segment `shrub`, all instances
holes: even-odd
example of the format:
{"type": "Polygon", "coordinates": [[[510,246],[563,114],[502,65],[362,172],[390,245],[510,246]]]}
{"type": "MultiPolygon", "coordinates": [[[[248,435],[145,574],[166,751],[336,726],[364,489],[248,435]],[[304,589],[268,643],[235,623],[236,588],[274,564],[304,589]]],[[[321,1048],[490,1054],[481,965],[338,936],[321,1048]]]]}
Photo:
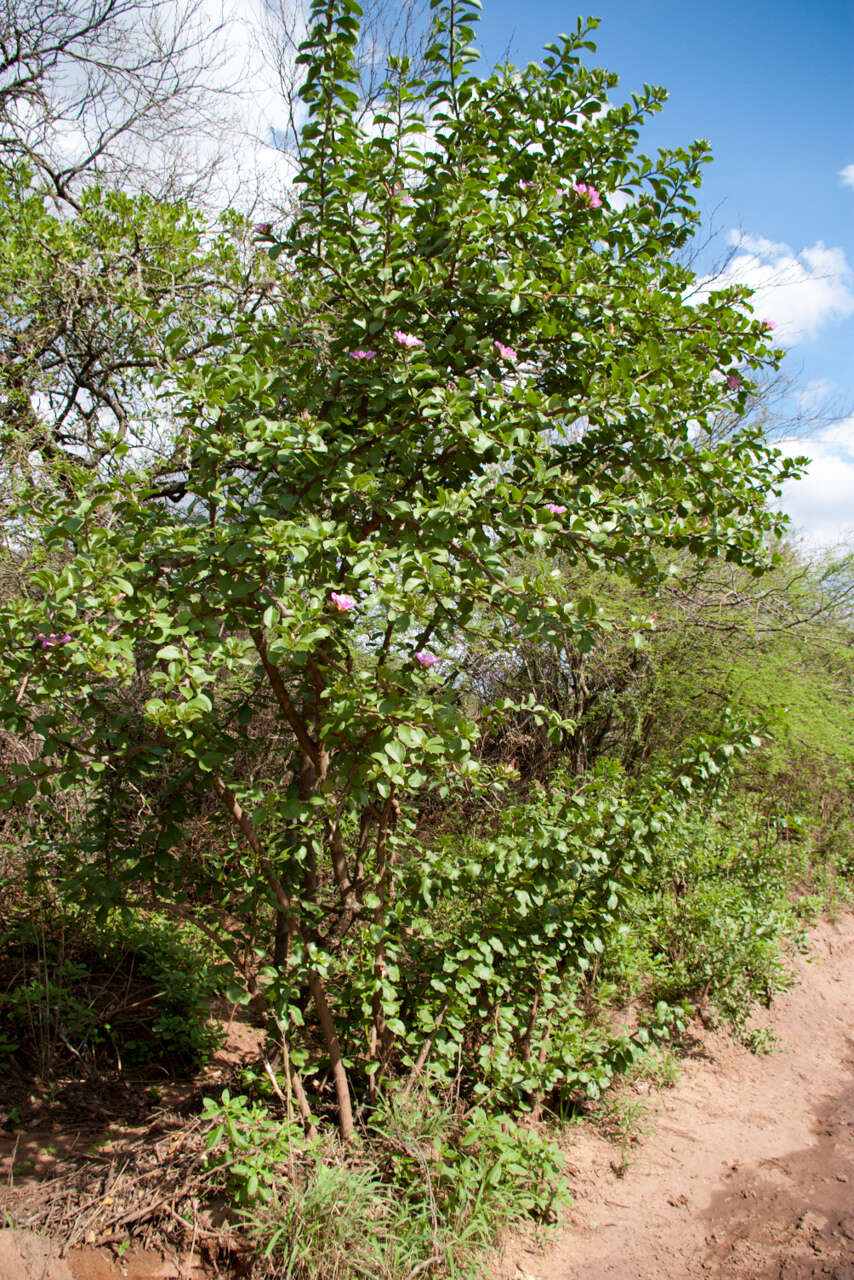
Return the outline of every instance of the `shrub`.
{"type": "Polygon", "coordinates": [[[173,1070],[192,1070],[208,1059],[219,1037],[211,1018],[211,1000],[220,978],[189,928],[176,931],[173,924],[151,913],[115,913],[103,923],[95,923],[77,911],[56,907],[49,912],[20,917],[2,931],[4,991],[0,995],[0,1011],[6,1030],[2,1053],[21,1070],[86,1072],[159,1063],[173,1070]]]}

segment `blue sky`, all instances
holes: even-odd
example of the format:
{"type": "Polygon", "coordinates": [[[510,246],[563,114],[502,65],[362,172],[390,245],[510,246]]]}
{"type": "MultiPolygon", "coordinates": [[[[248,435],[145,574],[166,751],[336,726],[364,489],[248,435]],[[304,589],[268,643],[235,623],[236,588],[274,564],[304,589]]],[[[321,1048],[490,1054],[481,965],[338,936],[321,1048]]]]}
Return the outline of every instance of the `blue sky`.
{"type": "MultiPolygon", "coordinates": [[[[785,368],[797,383],[793,408],[800,398],[809,413],[820,412],[807,443],[785,438],[782,447],[814,457],[807,478],[785,492],[784,505],[811,543],[830,543],[854,524],[854,4],[849,0],[791,0],[702,3],[698,0],[600,0],[592,12],[601,19],[592,60],[621,76],[614,101],[649,83],[665,86],[670,100],[641,136],[643,150],[707,138],[715,159],[706,169],[699,205],[721,234],[713,250],[719,261],[734,248],[733,275],[760,288],[756,311],[779,321],[779,339],[789,350],[785,368]]],[[[556,0],[531,0],[523,8],[509,0],[485,0],[478,41],[488,62],[502,61],[509,42],[511,62],[538,59],[544,43],[574,26],[578,10],[556,0]]]]}

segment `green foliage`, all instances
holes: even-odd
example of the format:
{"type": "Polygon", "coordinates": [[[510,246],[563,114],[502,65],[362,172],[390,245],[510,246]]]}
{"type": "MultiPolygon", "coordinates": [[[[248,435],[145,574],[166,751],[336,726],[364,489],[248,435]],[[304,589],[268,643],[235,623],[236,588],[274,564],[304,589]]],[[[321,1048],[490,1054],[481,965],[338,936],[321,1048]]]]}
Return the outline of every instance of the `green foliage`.
{"type": "MultiPolygon", "coordinates": [[[[300,56],[306,117],[292,216],[278,238],[230,217],[214,229],[190,208],[93,188],[64,219],[30,173],[9,167],[0,179],[0,494],[6,539],[0,552],[0,798],[16,893],[64,903],[55,927],[9,926],[2,1052],[46,1072],[61,1053],[92,1069],[158,1058],[193,1066],[211,1051],[210,996],[220,985],[262,1018],[284,1061],[288,1119],[249,1094],[207,1099],[209,1181],[231,1202],[277,1274],[299,1277],[475,1275],[477,1254],[515,1214],[547,1220],[560,1196],[560,1152],[519,1116],[571,1115],[628,1070],[670,1079],[674,1060],[649,1055],[677,1039],[694,1004],[761,1050],[768,1038],[747,1026],[751,1007],[787,982],[784,951],[851,870],[852,667],[849,560],[809,570],[778,541],[784,523],[769,501],[798,470],[748,424],[757,380],[780,359],[741,288],[704,295],[679,257],[694,231],[705,144],[644,156],[639,131],[665,97],[654,87],[615,105],[616,77],[585,65],[595,21],[548,46],[540,63],[473,76],[476,0],[434,1],[423,78],[397,57],[369,114],[358,96],[356,0],[313,0],[300,56]],[[330,1083],[344,1146],[302,1132],[328,1120],[330,1083]],[[133,980],[143,1005],[114,998],[133,980]],[[172,917],[197,921],[192,935],[174,932],[172,917]]],[[[605,1102],[624,1157],[638,1118],[626,1102],[605,1102]]]]}
{"type": "MultiPolygon", "coordinates": [[[[748,406],[750,376],[778,360],[743,291],[728,289],[689,306],[693,277],[673,256],[693,234],[704,143],[649,158],[635,150],[639,128],[663,98],[650,88],[623,106],[607,106],[615,78],[583,65],[590,30],[581,23],[537,64],[472,76],[474,4],[436,5],[425,81],[396,59],[368,126],[353,88],[360,11],[352,0],[315,0],[301,57],[307,113],[294,218],[269,255],[269,291],[245,312],[225,304],[222,324],[168,333],[157,363],[177,426],[165,464],[116,435],[106,457],[67,467],[74,486],[45,493],[36,475],[19,487],[13,520],[34,551],[20,591],[0,609],[1,716],[8,733],[39,745],[9,766],[7,801],[54,813],[63,792],[84,796],[89,812],[86,857],[75,857],[78,895],[104,912],[128,892],[195,898],[231,960],[262,953],[261,984],[301,1073],[330,1065],[344,1134],[354,1126],[350,1078],[367,1084],[434,1062],[443,1073],[462,1052],[474,1089],[524,1098],[561,1085],[568,1058],[554,1032],[564,989],[599,957],[621,893],[670,815],[672,782],[657,777],[631,795],[620,777],[516,807],[482,847],[455,849],[421,840],[422,804],[504,806],[508,780],[477,749],[486,720],[494,731],[520,713],[519,700],[500,700],[475,721],[456,671],[471,644],[497,662],[517,645],[589,652],[609,624],[586,592],[536,562],[546,552],[580,573],[647,585],[662,581],[675,555],[724,559],[757,573],[769,563],[767,536],[782,526],[765,501],[797,467],[745,426],[723,445],[698,427],[724,408],[748,406]],[[189,849],[197,815],[217,834],[218,857],[189,849]]],[[[744,740],[737,732],[673,770],[674,808],[744,740]]],[[[157,221],[157,207],[92,195],[83,212],[120,241],[125,216],[157,221]]],[[[576,727],[567,710],[524,695],[521,709],[558,742],[576,727]]],[[[184,236],[190,280],[201,250],[192,221],[163,216],[165,246],[184,236]]],[[[122,303],[145,329],[153,303],[145,289],[122,303]]],[[[220,267],[231,298],[230,257],[220,267]]]]}
{"type": "Polygon", "coordinates": [[[447,838],[410,865],[409,882],[402,871],[400,895],[389,918],[384,954],[389,970],[381,1008],[413,1061],[428,1041],[434,1071],[464,1071],[475,1096],[501,1097],[509,1106],[552,1092],[599,1094],[619,1064],[632,1058],[633,1046],[598,1033],[578,1007],[579,984],[599,967],[608,939],[624,913],[624,895],[651,859],[656,840],[691,798],[693,787],[709,786],[708,766],[716,783],[734,747],[730,738],[722,744],[700,743],[665,773],[634,786],[617,768],[587,780],[582,789],[557,772],[521,804],[507,806],[499,822],[478,838],[447,838]],[[672,777],[674,770],[685,799],[674,798],[672,777]]]}
{"type": "Polygon", "coordinates": [[[206,347],[212,328],[224,333],[244,300],[247,260],[241,246],[240,222],[230,217],[216,235],[188,205],[159,203],[149,197],[93,187],[83,192],[69,216],[57,213],[52,192],[44,190],[28,169],[0,166],[0,469],[3,506],[24,476],[34,482],[27,487],[31,499],[58,486],[60,502],[73,500],[76,474],[81,467],[112,470],[124,447],[138,448],[153,467],[167,462],[171,447],[167,405],[155,402],[155,383],[179,352],[189,358],[206,347]],[[162,421],[152,430],[154,415],[162,421]]]}
{"type": "Polygon", "coordinates": [[[332,1163],[319,1156],[300,1188],[288,1189],[287,1198],[273,1210],[246,1212],[244,1220],[261,1257],[269,1260],[274,1275],[301,1280],[347,1280],[351,1277],[377,1277],[381,1280],[405,1274],[402,1264],[403,1250],[413,1244],[418,1256],[417,1243],[406,1237],[398,1243],[391,1231],[406,1224],[395,1222],[381,1185],[371,1169],[332,1163]]]}
{"type": "Polygon", "coordinates": [[[632,1097],[625,1093],[618,1093],[605,1101],[596,1115],[598,1126],[612,1142],[619,1146],[619,1160],[611,1162],[612,1170],[620,1177],[624,1176],[630,1166],[630,1151],[637,1145],[648,1126],[649,1118],[649,1108],[640,1099],[632,1097]]]}
{"type": "MultiPolygon", "coordinates": [[[[568,1196],[562,1180],[563,1158],[558,1146],[535,1128],[522,1126],[510,1116],[490,1114],[483,1106],[475,1106],[460,1117],[435,1099],[435,1081],[432,1094],[422,1087],[413,1095],[393,1091],[372,1118],[371,1133],[377,1138],[380,1161],[396,1187],[409,1188],[423,1198],[424,1183],[428,1181],[441,1218],[452,1225],[447,1241],[464,1240],[481,1230],[491,1234],[504,1216],[550,1221],[557,1205],[568,1196]],[[502,1198],[509,1203],[501,1208],[502,1198]]],[[[486,1234],[480,1243],[489,1243],[486,1234]]]]}
{"type": "Polygon", "coordinates": [[[793,885],[808,871],[802,851],[794,856],[745,799],[738,798],[713,810],[686,813],[658,847],[654,860],[633,887],[626,904],[625,917],[608,960],[608,970],[627,994],[668,1001],[690,999],[743,1034],[754,1002],[769,1003],[773,995],[787,986],[791,976],[783,954],[787,942],[800,939],[803,927],[792,898],[793,885]]]}
{"type": "Polygon", "coordinates": [[[218,1042],[218,1033],[211,1021],[210,1002],[218,980],[216,969],[203,955],[196,936],[152,915],[128,912],[112,917],[96,929],[79,912],[55,910],[46,915],[16,919],[2,931],[4,991],[0,995],[0,1012],[5,1030],[0,1052],[23,1070],[36,1068],[42,1077],[60,1068],[74,1072],[153,1063],[168,1064],[173,1070],[194,1069],[206,1061],[218,1042]]]}
{"type": "Polygon", "coordinates": [[[742,1032],[742,1041],[751,1052],[757,1055],[767,1055],[773,1053],[779,1045],[779,1041],[774,1032],[767,1028],[748,1028],[742,1032]]]}
{"type": "Polygon", "coordinates": [[[636,1062],[628,1075],[630,1082],[648,1082],[658,1089],[673,1087],[679,1081],[681,1074],[678,1058],[671,1047],[653,1047],[636,1062]]]}
{"type": "Polygon", "coordinates": [[[370,1146],[345,1158],[327,1140],[306,1141],[287,1121],[275,1120],[265,1106],[224,1092],[220,1101],[205,1099],[205,1113],[213,1124],[208,1136],[209,1165],[236,1199],[244,1225],[277,1274],[313,1280],[362,1276],[396,1279],[420,1265],[427,1275],[482,1276],[482,1251],[492,1244],[501,1228],[517,1220],[552,1221],[558,1206],[567,1199],[561,1151],[553,1142],[507,1118],[494,1117],[478,1107],[462,1116],[422,1088],[415,1095],[394,1094],[371,1116],[370,1146]]]}
{"type": "Polygon", "coordinates": [[[293,1158],[294,1150],[303,1151],[302,1131],[285,1122],[273,1119],[264,1104],[258,1101],[250,1102],[246,1095],[233,1096],[227,1088],[218,1100],[204,1098],[203,1113],[213,1124],[207,1135],[205,1145],[209,1153],[208,1168],[223,1170],[225,1181],[237,1204],[246,1205],[258,1199],[267,1202],[271,1201],[283,1165],[293,1158]]]}

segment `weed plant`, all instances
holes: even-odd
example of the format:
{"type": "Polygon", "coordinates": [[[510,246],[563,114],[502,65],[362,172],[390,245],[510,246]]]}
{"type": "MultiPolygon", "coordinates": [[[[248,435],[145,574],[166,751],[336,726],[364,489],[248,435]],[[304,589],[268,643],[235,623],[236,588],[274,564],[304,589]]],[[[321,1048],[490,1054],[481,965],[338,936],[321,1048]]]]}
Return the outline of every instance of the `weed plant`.
{"type": "Polygon", "coordinates": [[[603,978],[623,1000],[693,1001],[708,1020],[724,1022],[741,1036],[747,1036],[747,1022],[755,1002],[766,1004],[792,981],[786,951],[804,946],[804,927],[840,888],[826,855],[807,838],[791,840],[791,827],[768,821],[751,794],[739,791],[720,805],[687,810],[657,846],[652,859],[627,894],[625,916],[613,933],[603,967],[603,978]]]}
{"type": "Polygon", "coordinates": [[[522,1218],[549,1223],[568,1196],[560,1148],[539,1130],[476,1107],[464,1112],[449,1093],[422,1087],[414,1094],[392,1091],[372,1114],[358,1143],[346,1149],[329,1136],[308,1141],[286,1119],[277,1119],[265,1105],[225,1092],[219,1102],[207,1098],[204,1109],[212,1124],[208,1139],[209,1165],[237,1206],[244,1228],[274,1276],[306,1280],[354,1280],[359,1277],[393,1280],[412,1273],[463,1278],[484,1276],[484,1255],[502,1229],[522,1218]]]}

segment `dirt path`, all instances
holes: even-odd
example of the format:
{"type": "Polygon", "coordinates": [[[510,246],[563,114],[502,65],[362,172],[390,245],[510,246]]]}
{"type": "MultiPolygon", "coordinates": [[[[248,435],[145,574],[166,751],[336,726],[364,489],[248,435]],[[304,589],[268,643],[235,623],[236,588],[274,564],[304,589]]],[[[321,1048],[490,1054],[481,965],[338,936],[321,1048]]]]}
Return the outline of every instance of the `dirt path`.
{"type": "Polygon", "coordinates": [[[701,1055],[685,1062],[679,1084],[649,1100],[648,1134],[629,1155],[629,1166],[621,1178],[610,1169],[620,1155],[607,1141],[587,1132],[572,1144],[569,1160],[576,1201],[560,1234],[545,1254],[527,1253],[520,1244],[509,1252],[506,1276],[542,1280],[763,1280],[854,1280],[854,915],[822,926],[813,933],[810,959],[796,962],[800,982],[754,1023],[772,1028],[780,1043],[770,1056],[754,1056],[719,1032],[706,1038],[701,1055]]]}

